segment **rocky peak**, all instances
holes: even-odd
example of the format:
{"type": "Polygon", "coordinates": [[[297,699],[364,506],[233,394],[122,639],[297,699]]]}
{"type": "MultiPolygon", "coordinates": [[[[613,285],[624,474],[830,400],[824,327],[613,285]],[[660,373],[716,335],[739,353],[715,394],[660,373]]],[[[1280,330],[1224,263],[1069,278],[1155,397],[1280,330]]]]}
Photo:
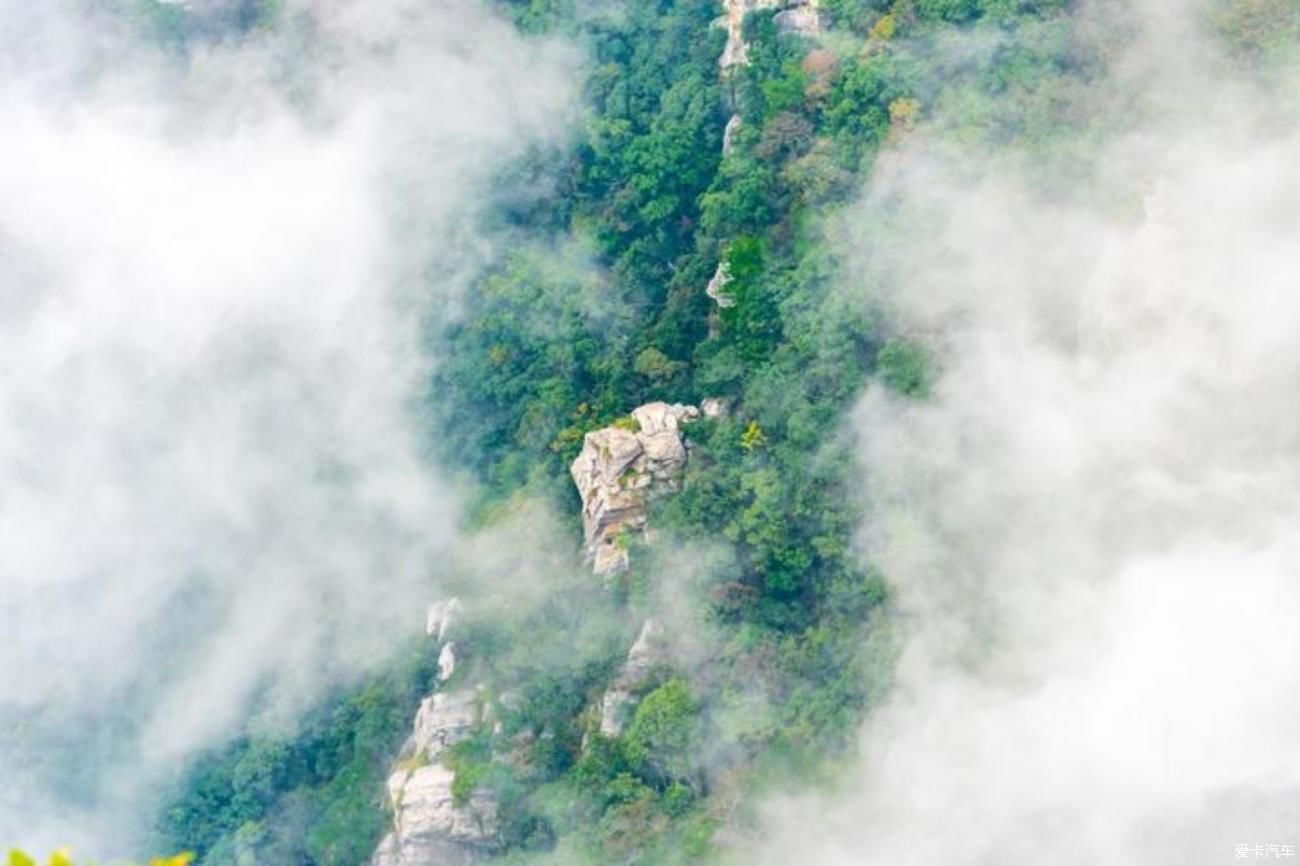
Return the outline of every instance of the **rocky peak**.
{"type": "Polygon", "coordinates": [[[631,424],[609,426],[586,434],[581,452],[571,465],[570,471],[581,498],[585,548],[597,575],[609,575],[625,569],[629,563],[624,534],[645,532],[647,503],[652,495],[677,489],[677,479],[687,460],[687,452],[681,429],[682,425],[701,416],[700,410],[693,406],[655,402],[633,409],[631,424]]]}

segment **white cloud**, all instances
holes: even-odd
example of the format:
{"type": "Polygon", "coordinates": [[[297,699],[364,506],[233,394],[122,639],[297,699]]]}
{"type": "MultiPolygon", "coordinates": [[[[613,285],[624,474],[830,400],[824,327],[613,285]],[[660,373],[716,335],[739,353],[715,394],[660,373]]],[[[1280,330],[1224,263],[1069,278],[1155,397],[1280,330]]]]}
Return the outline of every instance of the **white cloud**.
{"type": "Polygon", "coordinates": [[[196,47],[188,58],[170,57],[118,32],[113,21],[0,1],[7,59],[0,67],[0,522],[0,671],[6,715],[27,725],[0,753],[0,839],[37,847],[82,837],[118,843],[136,790],[190,751],[222,737],[264,687],[291,707],[379,662],[399,635],[415,631],[455,531],[456,495],[426,464],[419,413],[431,361],[420,346],[420,326],[453,310],[460,283],[482,261],[488,243],[472,226],[490,171],[525,146],[562,134],[569,115],[573,58],[556,44],[524,40],[476,3],[342,2],[289,6],[312,24],[196,47]],[[32,753],[33,743],[84,741],[79,777],[49,786],[48,771],[64,758],[32,753]],[[48,724],[48,742],[31,731],[48,724]]]}
{"type": "Polygon", "coordinates": [[[1099,94],[1127,93],[1138,110],[1097,157],[1091,182],[1066,197],[1045,195],[1000,159],[969,149],[940,158],[920,140],[889,163],[857,220],[871,220],[900,201],[904,240],[858,250],[892,280],[886,301],[900,326],[935,346],[943,372],[930,399],[914,404],[871,390],[855,414],[874,518],[865,532],[873,557],[895,583],[909,635],[894,696],[862,731],[863,763],[839,795],[771,803],[772,834],[759,861],[840,864],[1212,864],[1232,861],[1238,843],[1300,843],[1300,449],[1300,293],[1298,129],[1281,101],[1232,76],[1194,23],[1199,5],[1151,3],[1130,7],[1137,40],[1111,63],[1112,79],[1095,85],[1099,94]]]}

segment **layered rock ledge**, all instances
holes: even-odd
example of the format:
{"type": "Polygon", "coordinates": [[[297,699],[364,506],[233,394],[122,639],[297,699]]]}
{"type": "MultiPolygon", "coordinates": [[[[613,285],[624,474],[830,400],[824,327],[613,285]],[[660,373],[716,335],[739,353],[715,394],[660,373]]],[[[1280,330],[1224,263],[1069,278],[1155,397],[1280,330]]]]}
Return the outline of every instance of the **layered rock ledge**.
{"type": "Polygon", "coordinates": [[[586,553],[598,575],[609,576],[628,567],[628,542],[631,536],[645,533],[647,504],[653,495],[678,490],[679,476],[687,461],[687,450],[681,429],[683,425],[702,416],[698,407],[657,402],[633,409],[630,424],[609,426],[586,434],[581,452],[571,465],[570,472],[581,498],[586,553]]]}
{"type": "MultiPolygon", "coordinates": [[[[433,693],[421,702],[411,733],[386,784],[394,820],[390,832],[383,838],[371,861],[374,866],[469,866],[481,855],[496,850],[499,832],[496,797],[490,789],[475,789],[467,798],[457,798],[454,788],[455,771],[444,764],[446,750],[468,738],[483,724],[482,695],[473,687],[433,693]]],[[[430,606],[426,629],[441,645],[439,656],[439,681],[446,681],[454,671],[454,645],[448,638],[461,607],[455,599],[430,606]]]]}

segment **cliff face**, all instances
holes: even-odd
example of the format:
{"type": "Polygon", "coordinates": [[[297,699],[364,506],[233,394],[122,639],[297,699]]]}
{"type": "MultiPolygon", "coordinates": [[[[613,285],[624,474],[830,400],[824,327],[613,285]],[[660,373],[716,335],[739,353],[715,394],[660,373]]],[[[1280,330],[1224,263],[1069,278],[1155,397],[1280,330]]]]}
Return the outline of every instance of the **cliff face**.
{"type": "Polygon", "coordinates": [[[585,434],[582,452],[571,464],[570,472],[581,498],[585,549],[597,575],[607,576],[627,568],[629,535],[645,533],[647,504],[653,496],[677,489],[679,475],[687,461],[687,451],[681,431],[682,426],[702,415],[697,407],[656,402],[632,410],[632,425],[608,427],[585,434]]]}
{"type": "Polygon", "coordinates": [[[454,791],[455,771],[434,762],[410,772],[400,771],[389,779],[389,793],[394,811],[394,828],[381,842],[372,860],[373,866],[468,866],[481,855],[495,849],[498,830],[496,799],[489,789],[474,790],[463,803],[457,803],[454,791]]]}
{"type": "MultiPolygon", "coordinates": [[[[455,795],[455,771],[444,764],[447,749],[468,738],[484,723],[480,690],[463,688],[429,695],[422,702],[414,721],[413,730],[386,785],[394,823],[372,857],[372,866],[468,866],[479,854],[495,850],[498,836],[497,804],[494,794],[488,789],[477,789],[461,799],[455,795]]],[[[448,638],[461,605],[455,599],[431,605],[425,630],[439,643],[439,681],[446,681],[455,669],[454,646],[448,638]]]]}

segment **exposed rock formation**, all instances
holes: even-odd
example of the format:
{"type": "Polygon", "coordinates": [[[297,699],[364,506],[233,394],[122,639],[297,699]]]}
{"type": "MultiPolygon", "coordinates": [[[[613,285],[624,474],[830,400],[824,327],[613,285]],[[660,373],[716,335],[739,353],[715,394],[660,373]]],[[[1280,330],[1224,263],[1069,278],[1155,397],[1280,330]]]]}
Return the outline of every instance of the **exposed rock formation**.
{"type": "Polygon", "coordinates": [[[795,32],[814,35],[820,32],[820,22],[818,10],[818,0],[723,0],[724,14],[718,23],[727,30],[728,39],[719,63],[724,71],[736,66],[745,65],[748,61],[748,47],[743,38],[743,25],[745,16],[752,12],[774,9],[781,10],[776,17],[776,22],[783,32],[795,32]]]}
{"type": "Polygon", "coordinates": [[[461,603],[456,597],[431,604],[426,615],[426,634],[434,637],[437,641],[442,642],[446,640],[448,632],[461,611],[461,603]]]}
{"type": "Polygon", "coordinates": [[[464,689],[453,692],[439,692],[423,699],[417,713],[408,750],[415,755],[422,754],[431,760],[448,747],[468,737],[480,721],[479,697],[475,690],[464,689]]]}
{"type": "Polygon", "coordinates": [[[811,0],[807,4],[795,6],[785,9],[777,14],[773,19],[781,32],[796,33],[807,35],[818,35],[821,31],[820,15],[817,8],[816,0],[811,0]]]}
{"type": "Polygon", "coordinates": [[[709,418],[717,418],[726,416],[728,412],[728,407],[724,399],[720,398],[705,398],[701,403],[700,408],[704,417],[709,418]]]}
{"type": "Polygon", "coordinates": [[[456,662],[454,642],[447,642],[442,648],[438,657],[438,678],[440,682],[444,682],[450,678],[454,672],[456,662]]]}
{"type": "Polygon", "coordinates": [[[469,866],[482,854],[493,850],[498,830],[496,800],[490,791],[475,790],[464,804],[457,804],[453,793],[454,771],[440,764],[432,763],[410,771],[398,771],[389,780],[389,793],[394,809],[394,829],[381,842],[373,858],[373,866],[469,866]]]}
{"type": "MultiPolygon", "coordinates": [[[[483,789],[475,790],[464,802],[458,803],[452,789],[456,773],[443,763],[445,750],[471,736],[482,725],[482,694],[476,689],[434,693],[422,701],[399,762],[386,783],[393,812],[393,827],[380,843],[372,859],[372,866],[469,866],[480,854],[494,850],[498,834],[497,805],[493,792],[483,789]]],[[[461,605],[454,599],[430,606],[426,624],[429,634],[444,640],[461,605]]],[[[444,642],[439,653],[439,679],[444,682],[455,669],[454,643],[444,642]]]]}
{"type": "Polygon", "coordinates": [[[724,157],[730,154],[734,148],[735,138],[742,124],[742,117],[738,114],[733,114],[729,119],[724,129],[722,148],[722,154],[724,157]]]}
{"type": "Polygon", "coordinates": [[[722,292],[731,281],[731,276],[725,258],[719,262],[714,274],[706,288],[706,295],[716,302],[719,307],[724,309],[734,306],[735,300],[722,292]]]}
{"type": "Polygon", "coordinates": [[[597,575],[609,575],[626,568],[628,563],[625,534],[645,532],[646,505],[651,495],[676,489],[677,477],[686,463],[687,453],[680,429],[681,425],[700,416],[697,407],[655,402],[640,407],[632,411],[635,430],[612,426],[586,433],[583,449],[569,468],[581,498],[586,551],[597,575]]]}
{"type": "Polygon", "coordinates": [[[638,690],[656,667],[667,660],[666,632],[653,620],[647,620],[618,675],[606,691],[601,701],[599,732],[606,737],[619,737],[639,702],[638,690]]]}

